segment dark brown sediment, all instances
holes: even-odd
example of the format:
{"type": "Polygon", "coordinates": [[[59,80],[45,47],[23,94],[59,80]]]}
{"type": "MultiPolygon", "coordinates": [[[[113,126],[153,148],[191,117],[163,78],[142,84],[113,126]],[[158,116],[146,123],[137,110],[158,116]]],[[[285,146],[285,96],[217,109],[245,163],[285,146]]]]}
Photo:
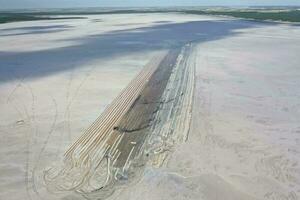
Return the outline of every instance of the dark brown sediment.
{"type": "Polygon", "coordinates": [[[149,131],[145,130],[149,128],[153,119],[155,111],[159,108],[161,97],[169,79],[173,67],[176,63],[176,59],[181,51],[177,50],[173,50],[164,58],[155,72],[150,78],[147,84],[143,90],[134,102],[121,121],[115,125],[119,128],[112,134],[124,134],[123,140],[120,143],[117,148],[121,153],[117,161],[113,167],[123,168],[128,160],[128,159],[133,159],[138,153],[143,145],[149,131]]]}

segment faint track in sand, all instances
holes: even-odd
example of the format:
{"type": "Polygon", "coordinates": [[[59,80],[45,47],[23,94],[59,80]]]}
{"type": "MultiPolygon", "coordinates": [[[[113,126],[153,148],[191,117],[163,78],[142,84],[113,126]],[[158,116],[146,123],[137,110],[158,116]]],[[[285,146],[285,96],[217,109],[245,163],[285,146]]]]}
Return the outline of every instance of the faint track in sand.
{"type": "Polygon", "coordinates": [[[37,134],[37,127],[35,119],[35,96],[32,89],[29,85],[24,82],[24,78],[21,78],[17,76],[17,75],[13,73],[14,78],[17,80],[17,84],[9,94],[7,97],[6,103],[11,105],[17,112],[20,118],[17,122],[18,124],[18,121],[23,121],[24,125],[28,124],[30,129],[31,130],[25,131],[26,139],[26,150],[25,155],[26,153],[25,170],[25,185],[27,197],[31,200],[32,200],[33,194],[31,194],[32,190],[33,189],[35,193],[35,187],[32,174],[32,166],[30,166],[32,153],[31,152],[31,148],[32,146],[35,142],[37,134]],[[26,106],[23,102],[15,102],[13,101],[13,97],[18,90],[19,90],[22,89],[25,91],[28,90],[32,100],[31,109],[32,112],[30,116],[26,106]]]}

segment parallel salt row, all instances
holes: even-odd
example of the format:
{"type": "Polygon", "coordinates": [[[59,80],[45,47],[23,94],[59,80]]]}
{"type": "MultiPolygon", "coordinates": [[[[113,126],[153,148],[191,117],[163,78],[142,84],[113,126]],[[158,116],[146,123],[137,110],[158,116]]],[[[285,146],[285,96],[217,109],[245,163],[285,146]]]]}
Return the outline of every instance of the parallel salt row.
{"type": "Polygon", "coordinates": [[[56,176],[49,176],[45,175],[46,182],[53,187],[59,190],[76,190],[78,191],[85,187],[85,181],[90,179],[100,163],[107,154],[108,150],[110,150],[111,154],[110,156],[114,159],[118,158],[120,155],[116,147],[124,137],[118,137],[116,141],[111,145],[107,144],[107,141],[110,137],[113,131],[113,127],[119,122],[146,85],[149,79],[156,70],[161,60],[164,58],[165,54],[162,54],[154,59],[147,65],[144,68],[130,83],[112,103],[75,143],[71,146],[65,154],[65,164],[57,174],[56,176]]]}
{"type": "Polygon", "coordinates": [[[186,140],[191,119],[191,112],[193,99],[194,81],[194,67],[195,69],[194,60],[195,60],[193,47],[189,43],[189,45],[184,46],[180,55],[177,60],[177,64],[174,68],[167,87],[163,96],[164,102],[157,113],[155,118],[157,122],[152,126],[151,130],[152,134],[148,142],[148,147],[145,147],[145,151],[149,152],[153,152],[154,155],[150,161],[153,165],[158,166],[162,165],[168,155],[167,152],[171,150],[175,144],[186,140]]]}
{"type": "Polygon", "coordinates": [[[170,149],[176,143],[184,140],[187,136],[191,114],[192,99],[194,79],[194,57],[190,56],[192,48],[189,44],[180,49],[176,49],[172,50],[168,53],[156,58],[140,72],[111,104],[70,148],[65,154],[65,160],[64,165],[56,176],[48,178],[47,182],[54,188],[61,190],[73,190],[88,195],[107,196],[121,184],[121,180],[128,179],[127,174],[136,174],[139,170],[134,166],[143,166],[147,160],[154,161],[161,165],[167,156],[170,149]],[[152,156],[147,157],[149,151],[152,156]]]}
{"type": "MultiPolygon", "coordinates": [[[[129,106],[141,90],[145,84],[147,80],[156,69],[154,66],[157,66],[156,62],[162,58],[158,58],[146,66],[138,75],[135,79],[131,81],[127,88],[123,90],[123,91],[101,115],[92,125],[85,133],[81,138],[74,143],[66,153],[66,158],[71,151],[73,153],[76,147],[78,151],[78,146],[83,146],[79,150],[85,149],[84,147],[88,145],[88,142],[94,141],[101,140],[101,135],[105,134],[117,120],[121,118],[128,108],[128,104],[129,106]]],[[[80,152],[81,155],[81,150],[80,152]]]]}

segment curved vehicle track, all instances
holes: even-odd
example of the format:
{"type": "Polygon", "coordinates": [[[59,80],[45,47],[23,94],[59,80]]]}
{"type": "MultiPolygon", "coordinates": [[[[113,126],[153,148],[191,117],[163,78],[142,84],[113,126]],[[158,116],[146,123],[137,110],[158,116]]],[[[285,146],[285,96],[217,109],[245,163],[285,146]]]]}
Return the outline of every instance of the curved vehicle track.
{"type": "Polygon", "coordinates": [[[193,48],[192,44],[188,44],[180,48],[174,49],[153,59],[129,84],[84,133],[66,152],[63,165],[45,170],[44,179],[48,189],[52,191],[75,191],[81,193],[88,198],[97,193],[97,196],[107,197],[120,186],[128,185],[139,178],[139,173],[147,163],[153,165],[161,166],[166,159],[168,154],[177,143],[186,140],[189,128],[192,104],[194,83],[194,65],[193,48]]]}

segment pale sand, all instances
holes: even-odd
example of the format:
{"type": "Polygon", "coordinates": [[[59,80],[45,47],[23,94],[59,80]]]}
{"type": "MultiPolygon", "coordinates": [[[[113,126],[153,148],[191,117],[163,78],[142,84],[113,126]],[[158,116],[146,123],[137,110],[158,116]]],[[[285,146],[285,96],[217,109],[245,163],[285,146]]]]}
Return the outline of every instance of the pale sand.
{"type": "Polygon", "coordinates": [[[38,174],[55,162],[60,160],[68,146],[73,143],[151,58],[178,44],[197,40],[196,79],[192,124],[187,142],[177,146],[166,166],[158,169],[147,168],[141,182],[116,193],[111,199],[229,199],[285,199],[294,200],[300,197],[300,148],[300,81],[299,76],[300,26],[269,24],[202,16],[166,14],[141,14],[139,15],[115,15],[89,16],[89,19],[77,20],[23,22],[0,25],[0,38],[0,137],[0,199],[84,199],[79,195],[71,193],[53,194],[46,191],[41,177],[32,178],[32,171],[38,174]],[[52,26],[50,33],[34,33],[33,29],[21,27],[52,26]],[[104,22],[93,22],[93,19],[102,19],[104,22]]]}

